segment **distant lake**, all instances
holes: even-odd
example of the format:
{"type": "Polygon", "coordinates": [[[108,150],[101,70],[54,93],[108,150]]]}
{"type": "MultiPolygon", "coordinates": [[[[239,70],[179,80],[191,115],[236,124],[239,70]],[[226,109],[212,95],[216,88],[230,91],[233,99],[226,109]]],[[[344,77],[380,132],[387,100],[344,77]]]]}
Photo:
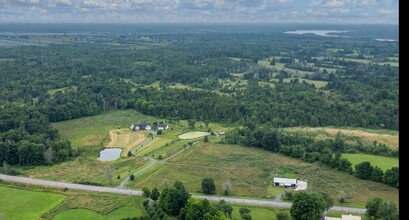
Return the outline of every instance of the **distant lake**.
{"type": "Polygon", "coordinates": [[[5,40],[1,40],[0,38],[0,46],[45,46],[42,44],[27,42],[19,41],[5,40]]]}
{"type": "Polygon", "coordinates": [[[100,158],[99,156],[98,160],[103,161],[112,161],[117,160],[120,156],[121,151],[122,153],[122,149],[118,148],[108,148],[101,151],[100,152],[100,158]]]}
{"type": "Polygon", "coordinates": [[[391,42],[395,42],[398,40],[392,39],[374,39],[377,41],[382,41],[391,42]]]}
{"type": "Polygon", "coordinates": [[[334,35],[330,35],[330,33],[344,33],[349,31],[332,30],[297,30],[295,31],[287,31],[283,33],[292,34],[314,34],[319,36],[334,37],[338,37],[340,36],[334,35]]]}

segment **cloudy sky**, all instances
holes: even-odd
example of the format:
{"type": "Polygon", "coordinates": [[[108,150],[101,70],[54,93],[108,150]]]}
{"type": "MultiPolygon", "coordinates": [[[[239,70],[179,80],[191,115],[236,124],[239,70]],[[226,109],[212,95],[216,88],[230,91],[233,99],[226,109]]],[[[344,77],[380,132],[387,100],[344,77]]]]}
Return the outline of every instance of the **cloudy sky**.
{"type": "Polygon", "coordinates": [[[352,24],[398,24],[398,0],[0,0],[0,23],[15,22],[61,22],[124,23],[161,23],[166,22],[199,23],[347,23],[352,24]]]}

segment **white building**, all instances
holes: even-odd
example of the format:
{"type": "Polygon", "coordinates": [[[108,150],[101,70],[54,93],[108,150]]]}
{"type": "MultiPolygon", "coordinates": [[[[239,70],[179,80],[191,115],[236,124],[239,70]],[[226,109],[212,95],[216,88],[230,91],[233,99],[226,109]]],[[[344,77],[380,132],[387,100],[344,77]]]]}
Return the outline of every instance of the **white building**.
{"type": "Polygon", "coordinates": [[[291,187],[296,187],[297,185],[297,180],[295,179],[291,179],[275,177],[274,178],[273,182],[274,186],[278,186],[291,187]]]}

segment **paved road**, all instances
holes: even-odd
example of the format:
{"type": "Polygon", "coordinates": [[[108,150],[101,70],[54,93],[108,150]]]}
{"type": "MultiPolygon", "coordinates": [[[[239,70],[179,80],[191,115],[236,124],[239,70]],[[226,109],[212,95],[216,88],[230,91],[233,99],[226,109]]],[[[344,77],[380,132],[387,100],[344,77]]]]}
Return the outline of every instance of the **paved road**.
{"type": "MultiPolygon", "coordinates": [[[[24,177],[12,176],[0,174],[0,180],[11,182],[24,183],[24,184],[35,185],[46,187],[65,188],[77,190],[81,190],[98,192],[102,192],[118,194],[125,194],[130,195],[141,196],[143,191],[137,190],[124,189],[105,187],[95,186],[78,184],[58,182],[52,181],[42,180],[24,177]]],[[[279,207],[290,208],[292,204],[288,202],[283,202],[267,200],[248,199],[240,198],[236,198],[216,196],[192,195],[192,197],[197,198],[205,198],[211,201],[217,201],[224,200],[229,203],[242,204],[262,206],[275,207],[279,207]]],[[[339,207],[335,206],[330,208],[331,211],[336,211],[354,213],[358,213],[362,214],[366,212],[366,209],[353,208],[343,207],[339,207]]]]}

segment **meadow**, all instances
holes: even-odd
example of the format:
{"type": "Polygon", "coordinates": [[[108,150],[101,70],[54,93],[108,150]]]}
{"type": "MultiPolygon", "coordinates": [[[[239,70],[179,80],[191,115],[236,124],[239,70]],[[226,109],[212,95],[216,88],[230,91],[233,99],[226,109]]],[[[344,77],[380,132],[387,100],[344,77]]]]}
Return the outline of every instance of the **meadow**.
{"type": "Polygon", "coordinates": [[[353,169],[354,169],[355,165],[362,162],[366,161],[370,162],[373,167],[377,166],[377,167],[381,168],[384,172],[389,169],[393,167],[399,167],[399,159],[397,158],[381,156],[376,155],[362,154],[342,154],[342,157],[348,159],[352,164],[353,169]]]}
{"type": "Polygon", "coordinates": [[[39,192],[29,191],[18,189],[0,186],[0,219],[11,220],[19,220],[23,219],[28,220],[34,220],[40,218],[44,214],[58,205],[63,202],[66,197],[64,195],[45,192],[39,192]]]}
{"type": "Polygon", "coordinates": [[[172,184],[176,179],[182,181],[190,192],[195,193],[201,193],[201,180],[207,176],[214,178],[216,185],[216,194],[223,195],[222,185],[228,181],[231,185],[231,195],[235,196],[246,197],[273,198],[277,195],[283,193],[286,189],[272,186],[272,181],[275,175],[282,177],[293,178],[300,178],[308,180],[308,190],[318,192],[327,192],[336,200],[341,193],[345,192],[350,198],[342,206],[363,207],[368,198],[373,197],[380,197],[385,199],[383,200],[398,202],[398,189],[374,182],[362,180],[347,174],[314,164],[307,163],[278,154],[267,152],[263,150],[235,145],[230,145],[207,143],[203,142],[187,150],[180,155],[171,159],[165,164],[158,165],[133,182],[128,185],[133,188],[142,188],[145,186],[163,188],[165,182],[172,184]],[[357,185],[366,187],[356,187],[357,185]]]}
{"type": "Polygon", "coordinates": [[[12,219],[20,220],[53,219],[117,219],[141,216],[145,213],[142,203],[145,198],[126,195],[122,195],[103,193],[47,188],[17,184],[7,183],[0,183],[0,191],[1,195],[0,200],[1,204],[0,209],[0,216],[7,220],[12,219]]]}
{"type": "Polygon", "coordinates": [[[358,140],[367,145],[371,145],[375,141],[386,145],[392,149],[399,150],[399,131],[395,131],[382,129],[373,129],[355,128],[345,127],[341,128],[327,127],[291,127],[289,128],[284,128],[285,131],[295,132],[310,135],[318,140],[323,139],[331,138],[331,139],[335,138],[338,133],[340,133],[341,137],[350,143],[354,143],[358,140]]]}
{"type": "Polygon", "coordinates": [[[54,220],[79,220],[77,219],[86,220],[96,220],[113,219],[111,220],[118,219],[129,218],[143,216],[143,214],[142,210],[134,207],[123,207],[115,210],[108,214],[100,214],[96,212],[86,209],[72,209],[64,211],[56,215],[53,219],[54,220]]]}
{"type": "Polygon", "coordinates": [[[126,158],[121,158],[115,161],[109,162],[102,162],[96,159],[99,155],[99,151],[94,151],[94,153],[86,152],[73,160],[50,166],[22,167],[16,169],[25,176],[41,179],[57,181],[93,184],[108,186],[117,186],[126,176],[135,171],[146,163],[142,158],[137,156],[126,158]],[[114,170],[111,175],[112,182],[110,184],[108,170],[110,169],[114,170]],[[118,179],[118,174],[120,178],[118,179]]]}
{"type": "Polygon", "coordinates": [[[162,120],[155,117],[145,115],[133,110],[120,110],[116,111],[111,111],[99,115],[70,120],[62,122],[52,123],[52,126],[58,130],[62,139],[66,139],[70,140],[73,146],[76,147],[99,146],[105,142],[107,144],[109,141],[109,131],[112,130],[124,128],[128,128],[132,123],[143,122],[148,122],[152,123],[161,121],[162,120]]]}

